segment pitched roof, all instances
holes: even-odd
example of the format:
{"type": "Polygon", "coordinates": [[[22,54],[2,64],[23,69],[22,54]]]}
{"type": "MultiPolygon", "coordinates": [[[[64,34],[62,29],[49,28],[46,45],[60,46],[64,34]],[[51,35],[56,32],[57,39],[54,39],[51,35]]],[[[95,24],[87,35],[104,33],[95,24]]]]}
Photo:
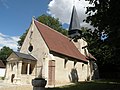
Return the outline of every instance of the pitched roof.
{"type": "Polygon", "coordinates": [[[3,62],[2,61],[1,59],[0,62],[0,68],[5,68],[5,66],[3,62]]]}
{"type": "Polygon", "coordinates": [[[14,52],[18,57],[31,60],[36,60],[34,57],[28,54],[26,54],[18,52],[14,52]]]}
{"type": "Polygon", "coordinates": [[[85,56],[81,54],[74,44],[73,43],[73,42],[69,40],[69,38],[56,31],[49,27],[35,20],[34,21],[34,22],[39,31],[47,45],[50,51],[56,52],[56,53],[64,55],[71,58],[79,60],[85,62],[87,62],[87,60],[85,56]]]}
{"type": "Polygon", "coordinates": [[[88,58],[88,59],[92,59],[96,61],[96,59],[93,55],[89,53],[88,58]]]}

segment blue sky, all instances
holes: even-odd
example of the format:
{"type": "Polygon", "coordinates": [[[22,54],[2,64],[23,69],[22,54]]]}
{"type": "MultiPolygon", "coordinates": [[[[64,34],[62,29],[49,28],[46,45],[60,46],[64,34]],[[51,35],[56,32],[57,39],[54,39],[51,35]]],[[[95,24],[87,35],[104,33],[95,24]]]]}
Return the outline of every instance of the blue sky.
{"type": "Polygon", "coordinates": [[[32,16],[38,17],[38,16],[42,14],[46,14],[46,13],[48,6],[49,0],[0,0],[0,32],[7,35],[13,36],[18,35],[18,36],[22,35],[23,31],[24,33],[27,28],[28,28],[31,21],[32,16]]]}
{"type": "Polygon", "coordinates": [[[13,49],[16,50],[17,48],[17,42],[19,38],[19,36],[20,36],[24,33],[26,29],[28,29],[31,22],[31,20],[33,16],[37,17],[41,15],[42,14],[47,14],[48,7],[48,3],[49,5],[50,0],[0,0],[0,48],[4,46],[8,46],[13,49]]]}
{"type": "MultiPolygon", "coordinates": [[[[59,18],[59,21],[66,27],[64,28],[69,28],[67,27],[70,21],[71,11],[72,13],[73,2],[74,0],[0,0],[0,48],[4,47],[2,46],[7,46],[15,50],[17,50],[17,41],[18,41],[20,36],[28,29],[31,22],[33,16],[37,17],[43,14],[48,14],[56,18],[59,18]]],[[[80,18],[80,22],[81,26],[85,26],[86,24],[81,21],[86,17],[85,12],[85,6],[88,6],[88,2],[87,4],[84,0],[75,0],[75,5],[78,12],[78,14],[80,18]]]]}

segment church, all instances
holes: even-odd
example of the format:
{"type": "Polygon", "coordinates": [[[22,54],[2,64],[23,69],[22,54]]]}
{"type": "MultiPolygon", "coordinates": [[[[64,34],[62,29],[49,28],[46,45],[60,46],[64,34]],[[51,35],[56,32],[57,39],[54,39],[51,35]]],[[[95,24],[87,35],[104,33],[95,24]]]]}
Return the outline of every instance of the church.
{"type": "Polygon", "coordinates": [[[73,8],[70,25],[69,27],[68,34],[69,37],[65,36],[49,27],[38,21],[33,18],[27,34],[22,46],[19,52],[13,52],[7,59],[7,64],[6,68],[5,81],[6,83],[21,84],[31,84],[31,80],[39,76],[46,79],[48,85],[67,84],[72,82],[85,81],[95,79],[97,70],[96,60],[88,51],[86,47],[87,46],[87,42],[80,37],[81,32],[80,29],[80,25],[75,6],[73,8]]]}

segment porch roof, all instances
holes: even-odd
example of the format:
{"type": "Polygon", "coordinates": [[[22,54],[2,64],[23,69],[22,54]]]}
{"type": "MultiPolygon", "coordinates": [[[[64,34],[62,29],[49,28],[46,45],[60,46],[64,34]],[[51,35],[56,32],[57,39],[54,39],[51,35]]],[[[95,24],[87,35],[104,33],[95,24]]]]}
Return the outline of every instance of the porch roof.
{"type": "Polygon", "coordinates": [[[21,58],[26,59],[37,61],[32,55],[28,54],[26,54],[18,52],[14,52],[17,56],[21,58]]]}

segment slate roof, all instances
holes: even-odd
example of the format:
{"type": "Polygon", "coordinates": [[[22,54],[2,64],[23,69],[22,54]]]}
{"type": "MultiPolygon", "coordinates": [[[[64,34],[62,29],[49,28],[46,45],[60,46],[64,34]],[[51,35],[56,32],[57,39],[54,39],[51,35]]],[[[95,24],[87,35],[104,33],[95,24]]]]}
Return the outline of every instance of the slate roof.
{"type": "Polygon", "coordinates": [[[50,51],[56,52],[57,53],[61,55],[62,55],[75,59],[80,60],[78,61],[88,62],[88,61],[84,55],[82,55],[73,43],[73,42],[69,40],[69,38],[54,30],[46,25],[45,25],[41,23],[36,20],[34,20],[34,22],[37,28],[42,36],[50,51]]]}
{"type": "Polygon", "coordinates": [[[36,59],[32,56],[30,54],[26,54],[18,52],[14,52],[18,57],[31,60],[35,60],[36,62],[36,59]]]}
{"type": "Polygon", "coordinates": [[[70,23],[69,30],[77,30],[75,29],[80,30],[80,24],[79,20],[75,6],[73,6],[72,14],[70,23]]]}
{"type": "Polygon", "coordinates": [[[1,59],[0,62],[0,68],[5,68],[5,66],[3,62],[2,61],[1,59]]]}

